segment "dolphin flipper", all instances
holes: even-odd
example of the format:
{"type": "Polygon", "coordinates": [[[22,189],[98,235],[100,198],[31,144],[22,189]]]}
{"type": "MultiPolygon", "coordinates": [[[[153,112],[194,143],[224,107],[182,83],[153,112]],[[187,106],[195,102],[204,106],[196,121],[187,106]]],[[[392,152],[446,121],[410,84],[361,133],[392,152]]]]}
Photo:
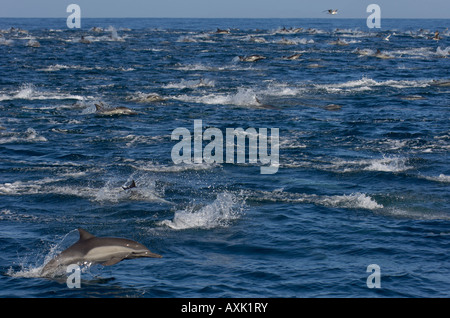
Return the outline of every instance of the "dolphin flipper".
{"type": "Polygon", "coordinates": [[[114,257],[112,258],[107,261],[103,263],[100,264],[104,266],[109,266],[114,265],[118,263],[124,259],[125,258],[116,257],[114,257]]]}

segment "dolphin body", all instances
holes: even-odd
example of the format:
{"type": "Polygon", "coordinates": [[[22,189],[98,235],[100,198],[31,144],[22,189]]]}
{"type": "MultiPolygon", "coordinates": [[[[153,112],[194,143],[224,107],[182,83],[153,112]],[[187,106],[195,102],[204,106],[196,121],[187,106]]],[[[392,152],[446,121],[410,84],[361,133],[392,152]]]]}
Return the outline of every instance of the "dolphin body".
{"type": "Polygon", "coordinates": [[[283,57],[283,59],[288,60],[295,60],[299,59],[302,55],[302,54],[297,53],[299,54],[295,54],[288,56],[283,57]]]}
{"type": "Polygon", "coordinates": [[[134,115],[138,114],[134,111],[126,107],[125,107],[105,108],[103,103],[97,103],[99,104],[95,104],[96,110],[96,114],[104,116],[124,115],[134,115]]]}
{"type": "Polygon", "coordinates": [[[55,257],[44,266],[40,275],[46,277],[55,275],[61,267],[67,266],[73,264],[100,264],[104,266],[111,266],[125,259],[131,259],[147,257],[152,258],[161,258],[161,255],[153,253],[143,245],[137,242],[128,239],[107,237],[97,237],[80,228],[78,229],[80,237],[78,241],[55,257]]]}
{"type": "Polygon", "coordinates": [[[434,81],[430,84],[434,86],[445,87],[450,87],[450,80],[432,80],[434,81]]]}
{"type": "Polygon", "coordinates": [[[244,56],[239,56],[239,60],[245,62],[255,62],[263,59],[267,59],[264,56],[255,54],[256,55],[244,56]]]}

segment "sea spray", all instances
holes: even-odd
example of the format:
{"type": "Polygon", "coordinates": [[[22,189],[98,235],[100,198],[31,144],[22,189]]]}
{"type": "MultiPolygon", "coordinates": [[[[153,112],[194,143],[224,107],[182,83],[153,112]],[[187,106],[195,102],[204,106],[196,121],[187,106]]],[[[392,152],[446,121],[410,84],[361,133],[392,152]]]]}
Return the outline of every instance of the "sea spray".
{"type": "Polygon", "coordinates": [[[219,227],[227,227],[232,221],[242,217],[245,201],[230,192],[224,192],[218,194],[216,199],[212,203],[202,206],[192,204],[181,210],[176,211],[172,220],[162,220],[159,224],[178,230],[195,228],[208,229],[219,227]]]}

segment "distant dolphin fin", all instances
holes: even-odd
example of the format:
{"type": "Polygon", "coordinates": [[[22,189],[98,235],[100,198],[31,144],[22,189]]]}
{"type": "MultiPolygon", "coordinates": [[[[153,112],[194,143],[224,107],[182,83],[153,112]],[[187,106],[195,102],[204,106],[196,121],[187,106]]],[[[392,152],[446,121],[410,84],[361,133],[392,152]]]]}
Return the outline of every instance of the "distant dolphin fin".
{"type": "Polygon", "coordinates": [[[123,260],[123,258],[115,257],[114,257],[109,260],[103,263],[100,264],[104,266],[109,266],[114,265],[118,263],[123,260]]]}
{"type": "Polygon", "coordinates": [[[89,239],[96,237],[95,236],[85,230],[81,228],[78,229],[80,237],[79,241],[80,240],[81,241],[89,239]]]}
{"type": "Polygon", "coordinates": [[[131,189],[137,187],[134,180],[131,180],[133,181],[129,184],[131,185],[126,186],[122,186],[123,190],[126,190],[131,189]]]}
{"type": "Polygon", "coordinates": [[[94,104],[96,108],[97,111],[101,111],[100,110],[104,109],[104,104],[102,102],[94,104]]]}

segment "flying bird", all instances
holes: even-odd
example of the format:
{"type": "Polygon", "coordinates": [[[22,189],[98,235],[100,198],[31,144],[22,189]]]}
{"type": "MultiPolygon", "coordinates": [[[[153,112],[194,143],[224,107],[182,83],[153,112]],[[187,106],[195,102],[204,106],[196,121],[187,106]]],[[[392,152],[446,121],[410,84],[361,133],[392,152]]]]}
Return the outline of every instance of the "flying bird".
{"type": "Polygon", "coordinates": [[[339,9],[328,9],[330,10],[326,10],[322,12],[329,12],[327,13],[333,15],[337,14],[338,10],[339,9]]]}

